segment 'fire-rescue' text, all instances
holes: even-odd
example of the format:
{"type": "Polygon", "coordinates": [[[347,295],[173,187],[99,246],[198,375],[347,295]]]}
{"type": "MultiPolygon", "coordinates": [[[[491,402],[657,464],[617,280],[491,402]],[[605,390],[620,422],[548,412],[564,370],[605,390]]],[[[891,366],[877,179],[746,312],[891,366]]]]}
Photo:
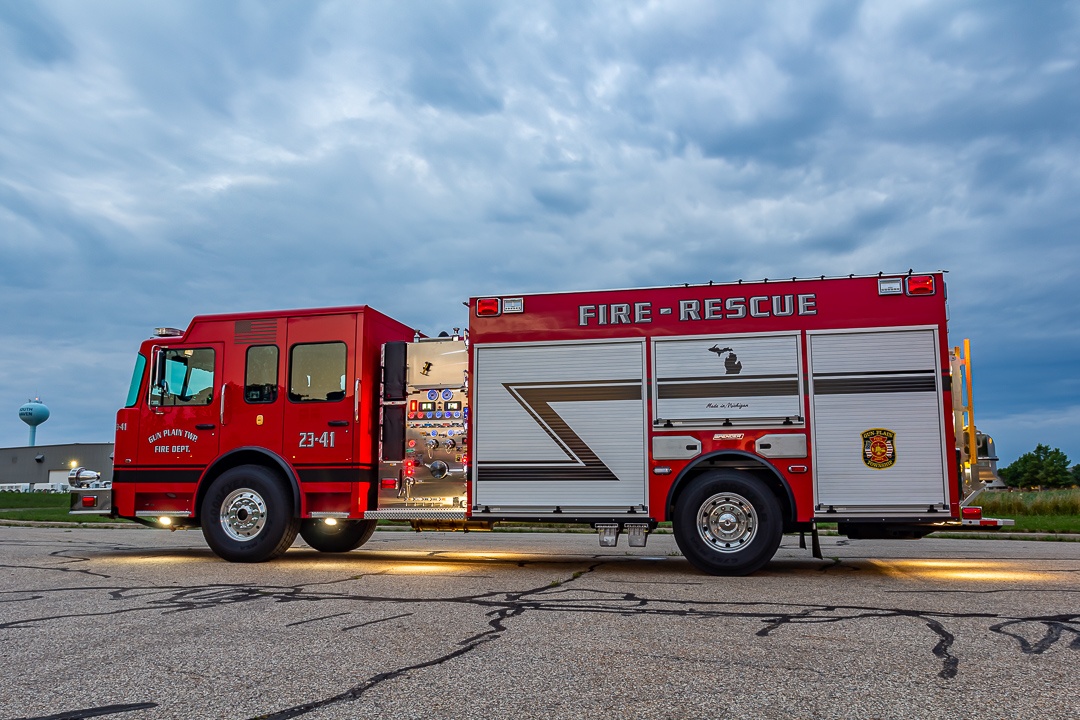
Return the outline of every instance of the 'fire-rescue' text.
{"type": "MultiPolygon", "coordinates": [[[[719,298],[700,300],[679,300],[677,307],[662,307],[657,309],[658,315],[671,315],[677,310],[680,322],[705,320],[736,319],[747,317],[762,318],[798,315],[805,316],[817,314],[815,293],[807,294],[719,298]]],[[[579,306],[579,326],[652,323],[653,309],[651,302],[635,303],[617,303],[579,306]]]]}

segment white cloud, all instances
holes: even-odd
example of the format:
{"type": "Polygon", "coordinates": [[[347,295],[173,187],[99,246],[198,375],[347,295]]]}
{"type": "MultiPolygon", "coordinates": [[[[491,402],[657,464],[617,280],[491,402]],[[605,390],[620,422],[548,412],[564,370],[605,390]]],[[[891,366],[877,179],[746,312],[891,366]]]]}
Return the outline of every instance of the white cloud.
{"type": "Polygon", "coordinates": [[[199,193],[218,193],[245,186],[260,185],[275,185],[275,181],[272,177],[254,175],[216,174],[211,176],[203,178],[181,185],[179,189],[199,193]]]}

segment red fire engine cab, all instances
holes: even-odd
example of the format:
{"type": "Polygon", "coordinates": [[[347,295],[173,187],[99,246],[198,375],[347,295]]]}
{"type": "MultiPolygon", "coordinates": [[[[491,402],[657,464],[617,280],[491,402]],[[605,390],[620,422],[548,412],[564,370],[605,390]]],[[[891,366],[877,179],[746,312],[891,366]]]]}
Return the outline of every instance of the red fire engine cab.
{"type": "Polygon", "coordinates": [[[200,526],[212,551],[229,561],[264,561],[285,552],[298,534],[317,551],[346,552],[364,544],[380,519],[409,521],[416,530],[488,530],[501,522],[542,521],[592,525],[608,547],[622,534],[641,547],[659,522],[670,521],[679,547],[690,563],[708,574],[746,574],[772,558],[784,532],[810,531],[827,521],[852,538],[919,537],[977,515],[963,506],[978,484],[964,449],[956,359],[948,344],[943,274],[902,274],[471,298],[467,331],[433,339],[366,306],[195,317],[185,331],[161,328],[141,346],[125,407],[117,415],[113,488],[77,490],[72,512],[106,513],[160,527],[200,526]]]}

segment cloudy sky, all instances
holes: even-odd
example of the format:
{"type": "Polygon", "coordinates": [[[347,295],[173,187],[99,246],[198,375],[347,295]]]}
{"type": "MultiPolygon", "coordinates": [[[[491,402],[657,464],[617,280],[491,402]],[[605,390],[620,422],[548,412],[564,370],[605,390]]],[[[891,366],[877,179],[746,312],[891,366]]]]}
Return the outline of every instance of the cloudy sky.
{"type": "Polygon", "coordinates": [[[429,333],[467,324],[463,300],[477,294],[623,287],[758,278],[948,269],[952,341],[972,338],[978,424],[992,433],[1005,461],[1047,442],[1080,463],[1080,242],[1080,4],[1073,2],[912,1],[664,2],[126,2],[0,2],[0,447],[27,443],[16,409],[30,396],[41,396],[54,415],[38,432],[39,444],[110,441],[115,410],[124,400],[137,344],[157,325],[183,326],[198,313],[366,303],[429,333]]]}

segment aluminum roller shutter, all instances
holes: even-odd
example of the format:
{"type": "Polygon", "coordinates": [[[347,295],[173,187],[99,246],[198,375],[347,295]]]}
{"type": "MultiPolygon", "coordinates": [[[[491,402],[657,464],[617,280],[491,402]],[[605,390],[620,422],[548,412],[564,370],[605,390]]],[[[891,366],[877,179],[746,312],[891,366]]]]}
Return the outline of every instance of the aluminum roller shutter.
{"type": "Polygon", "coordinates": [[[492,345],[475,347],[474,452],[474,503],[508,512],[548,512],[555,507],[584,509],[616,508],[622,510],[646,503],[645,407],[644,394],[644,341],[492,345]]]}
{"type": "Polygon", "coordinates": [[[762,335],[714,335],[689,338],[657,339],[653,341],[655,386],[655,418],[715,426],[727,421],[734,425],[775,424],[788,420],[793,422],[801,420],[803,404],[800,389],[800,356],[798,334],[789,333],[762,335]]]}
{"type": "Polygon", "coordinates": [[[820,510],[833,506],[839,511],[908,514],[948,503],[938,339],[935,328],[880,331],[808,334],[812,400],[811,409],[816,504],[820,510]]]}

